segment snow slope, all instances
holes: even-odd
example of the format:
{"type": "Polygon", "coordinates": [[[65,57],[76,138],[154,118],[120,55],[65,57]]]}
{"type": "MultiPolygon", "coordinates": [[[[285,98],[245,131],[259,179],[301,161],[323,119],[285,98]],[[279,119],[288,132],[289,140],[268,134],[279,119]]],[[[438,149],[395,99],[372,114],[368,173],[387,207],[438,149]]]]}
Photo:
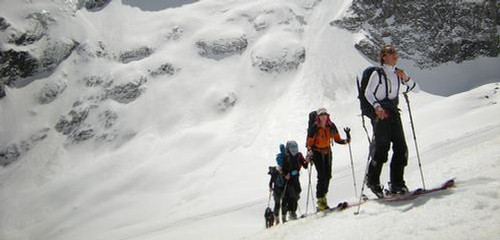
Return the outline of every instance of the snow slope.
{"type": "MultiPolygon", "coordinates": [[[[98,113],[110,109],[119,116],[113,132],[118,136],[109,142],[89,141],[72,145],[65,136],[51,129],[44,141],[37,144],[19,160],[0,171],[0,239],[237,239],[243,237],[265,239],[311,237],[322,239],[337,236],[349,239],[377,235],[392,218],[408,215],[396,228],[402,236],[417,236],[414,229],[425,227],[424,237],[490,238],[500,233],[493,226],[498,224],[498,190],[498,154],[499,109],[496,85],[492,84],[446,98],[423,93],[411,95],[412,104],[427,182],[430,187],[449,177],[457,177],[459,187],[450,195],[425,198],[403,213],[408,206],[381,206],[374,203],[364,204],[362,215],[355,217],[349,211],[319,219],[307,219],[264,231],[263,211],[267,203],[267,166],[273,165],[279,143],[294,139],[303,144],[308,112],[322,106],[327,107],[339,127],[350,126],[353,130],[353,149],[358,187],[363,176],[367,145],[358,114],[353,77],[369,64],[353,47],[353,35],[346,31],[330,27],[328,23],[345,9],[350,1],[268,1],[209,0],[149,13],[115,0],[98,12],[78,11],[71,18],[56,10],[64,1],[39,2],[34,5],[5,2],[10,12],[2,11],[3,16],[21,21],[15,14],[29,8],[48,8],[62,20],[52,31],[54,35],[69,36],[81,42],[85,49],[95,49],[98,41],[103,41],[110,56],[141,46],[150,46],[155,52],[144,59],[124,64],[111,58],[87,58],[74,53],[51,76],[19,89],[8,89],[7,97],[0,101],[1,122],[0,139],[2,144],[21,141],[41,128],[53,128],[60,116],[69,113],[75,101],[98,95],[98,90],[85,88],[80,80],[89,75],[99,75],[118,84],[135,81],[157,66],[169,62],[180,69],[175,75],[149,79],[141,96],[128,104],[107,100],[100,102],[86,123],[92,126],[100,125],[98,113]],[[280,44],[291,49],[305,47],[306,59],[296,70],[279,73],[265,73],[252,66],[252,53],[261,51],[270,56],[281,56],[280,44]],[[248,47],[242,53],[218,60],[201,57],[195,44],[199,40],[239,37],[244,35],[248,38],[248,47]],[[68,89],[49,105],[40,105],[34,98],[46,82],[67,82],[68,89]],[[238,97],[234,106],[221,110],[219,101],[234,94],[238,97]],[[472,235],[451,235],[450,225],[472,235]],[[469,216],[477,217],[476,225],[466,225],[469,216]],[[268,27],[263,31],[256,31],[254,22],[268,27]],[[183,30],[176,41],[174,31],[179,25],[183,30]],[[438,227],[426,223],[439,220],[438,227]],[[444,214],[439,219],[429,212],[444,214]],[[411,222],[416,227],[407,230],[411,222]],[[478,225],[485,230],[475,231],[478,225]]],[[[354,199],[347,147],[335,146],[334,177],[328,198],[331,202],[354,199]]],[[[407,174],[410,187],[419,187],[419,176],[412,150],[407,174]]],[[[406,121],[408,145],[412,149],[411,131],[406,121]]],[[[491,75],[500,81],[496,69],[488,69],[491,75]]],[[[391,228],[381,234],[394,236],[391,228]]],[[[436,69],[445,76],[447,69],[436,69]]],[[[402,104],[404,120],[408,116],[402,104]]],[[[307,182],[303,172],[302,187],[307,182]]],[[[304,209],[304,196],[299,204],[304,209]]]]}
{"type": "MultiPolygon", "coordinates": [[[[390,238],[401,239],[495,239],[500,232],[498,225],[500,221],[499,215],[500,179],[497,175],[500,171],[500,132],[498,98],[499,84],[489,84],[465,93],[456,95],[434,102],[431,106],[420,108],[415,112],[416,120],[420,127],[419,136],[422,164],[427,187],[437,186],[447,179],[456,177],[456,188],[443,192],[421,197],[413,201],[390,203],[369,202],[362,205],[360,215],[354,215],[355,208],[327,215],[319,215],[289,223],[260,233],[247,239],[386,239],[390,238]]],[[[421,180],[415,157],[413,153],[406,172],[407,180],[412,188],[421,187],[421,180]]],[[[342,170],[337,170],[333,180],[334,187],[343,184],[348,185],[350,175],[342,175],[342,170]]],[[[362,170],[358,169],[358,177],[362,177],[362,170]]],[[[387,170],[382,175],[388,176],[387,170]]],[[[346,196],[340,199],[350,199],[346,196]]],[[[412,142],[408,141],[410,147],[412,142]]]]}

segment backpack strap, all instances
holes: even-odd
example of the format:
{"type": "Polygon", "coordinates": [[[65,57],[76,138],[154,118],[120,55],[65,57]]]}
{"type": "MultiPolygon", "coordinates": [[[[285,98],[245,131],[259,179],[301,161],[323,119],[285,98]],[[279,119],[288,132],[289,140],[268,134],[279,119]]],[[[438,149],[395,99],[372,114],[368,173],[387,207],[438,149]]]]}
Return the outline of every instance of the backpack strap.
{"type": "MultiPolygon", "coordinates": [[[[382,67],[377,67],[376,70],[378,74],[379,78],[379,83],[376,88],[375,91],[375,93],[378,91],[378,86],[382,84],[382,76],[384,77],[385,83],[385,98],[386,100],[389,96],[389,88],[387,76],[385,72],[382,67]]],[[[399,84],[398,86],[398,92],[399,90],[399,84]]],[[[373,95],[377,96],[376,95],[376,94],[373,95]]]]}

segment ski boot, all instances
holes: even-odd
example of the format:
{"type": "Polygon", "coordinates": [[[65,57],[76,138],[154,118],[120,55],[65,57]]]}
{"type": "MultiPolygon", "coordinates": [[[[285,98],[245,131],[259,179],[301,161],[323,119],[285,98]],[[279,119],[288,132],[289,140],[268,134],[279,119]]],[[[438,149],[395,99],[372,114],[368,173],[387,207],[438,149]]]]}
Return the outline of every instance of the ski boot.
{"type": "Polygon", "coordinates": [[[327,203],[326,197],[321,197],[323,198],[318,198],[317,203],[317,210],[318,212],[328,210],[329,208],[329,207],[327,203]]]}
{"type": "Polygon", "coordinates": [[[366,186],[379,198],[383,198],[384,196],[383,190],[383,186],[379,184],[374,184],[367,182],[366,186]]]}
{"type": "Polygon", "coordinates": [[[389,183],[390,189],[390,194],[393,195],[404,195],[408,193],[409,191],[408,187],[403,183],[401,184],[393,184],[389,183]]]}
{"type": "Polygon", "coordinates": [[[278,225],[280,222],[279,215],[275,215],[274,221],[275,219],[275,225],[278,225]]]}

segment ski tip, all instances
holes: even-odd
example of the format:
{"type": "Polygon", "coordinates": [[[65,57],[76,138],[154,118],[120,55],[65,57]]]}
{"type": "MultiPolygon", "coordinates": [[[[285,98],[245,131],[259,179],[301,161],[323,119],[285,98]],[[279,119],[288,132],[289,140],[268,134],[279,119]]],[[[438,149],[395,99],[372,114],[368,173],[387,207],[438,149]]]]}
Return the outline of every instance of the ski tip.
{"type": "Polygon", "coordinates": [[[448,188],[449,187],[454,187],[455,185],[455,178],[453,178],[449,180],[444,183],[444,187],[448,188]]]}

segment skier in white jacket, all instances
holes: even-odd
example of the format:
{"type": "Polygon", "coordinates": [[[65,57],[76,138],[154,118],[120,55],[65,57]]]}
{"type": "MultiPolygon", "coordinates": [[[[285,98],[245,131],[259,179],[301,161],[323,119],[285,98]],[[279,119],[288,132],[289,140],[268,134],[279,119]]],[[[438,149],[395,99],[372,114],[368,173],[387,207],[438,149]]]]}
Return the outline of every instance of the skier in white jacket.
{"type": "Polygon", "coordinates": [[[400,90],[407,92],[412,91],[417,92],[419,87],[403,70],[396,68],[398,57],[396,49],[391,45],[387,45],[382,48],[380,55],[380,59],[383,71],[374,71],[370,77],[368,84],[364,93],[365,97],[375,110],[375,118],[371,119],[374,132],[374,140],[371,147],[372,156],[367,175],[367,186],[379,197],[383,197],[383,189],[379,180],[383,164],[388,161],[388,152],[392,143],[393,153],[390,166],[390,192],[400,194],[409,192],[404,180],[404,169],[407,164],[408,152],[403,129],[398,108],[398,97],[400,90]]]}

